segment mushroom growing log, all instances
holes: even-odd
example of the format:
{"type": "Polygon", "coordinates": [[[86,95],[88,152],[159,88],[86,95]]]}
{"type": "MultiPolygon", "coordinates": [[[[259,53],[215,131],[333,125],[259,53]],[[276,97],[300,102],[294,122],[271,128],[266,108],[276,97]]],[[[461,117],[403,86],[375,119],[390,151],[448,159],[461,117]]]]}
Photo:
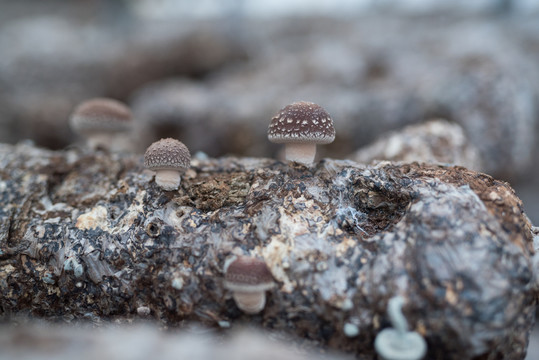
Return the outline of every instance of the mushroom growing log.
{"type": "Polygon", "coordinates": [[[535,310],[537,292],[532,271],[533,241],[531,226],[510,186],[489,176],[459,167],[381,162],[370,167],[349,161],[324,160],[309,168],[267,159],[238,158],[194,159],[178,190],[164,192],[151,180],[152,174],[144,169],[142,157],[118,154],[80,152],[77,148],[55,153],[24,144],[0,146],[0,315],[5,319],[14,314],[27,314],[46,319],[74,319],[131,321],[141,313],[167,326],[180,326],[190,320],[216,327],[247,322],[272,330],[287,332],[321,345],[368,358],[374,357],[374,337],[390,324],[386,311],[389,299],[400,295],[404,300],[402,311],[411,330],[426,338],[428,358],[467,359],[494,358],[523,359],[535,310]],[[231,292],[224,288],[225,262],[231,256],[250,256],[264,260],[277,285],[267,291],[265,307],[256,315],[245,314],[236,307],[231,292]]]}

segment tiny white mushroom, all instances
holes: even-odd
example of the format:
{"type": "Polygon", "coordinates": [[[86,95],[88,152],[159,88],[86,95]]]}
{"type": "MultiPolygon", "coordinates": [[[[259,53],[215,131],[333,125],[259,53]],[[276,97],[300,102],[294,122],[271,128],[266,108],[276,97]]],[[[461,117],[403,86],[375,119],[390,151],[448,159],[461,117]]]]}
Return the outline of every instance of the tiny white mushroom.
{"type": "Polygon", "coordinates": [[[166,138],[153,143],[147,149],[144,156],[144,163],[147,168],[156,172],[156,182],[159,187],[166,191],[173,191],[179,188],[181,181],[181,173],[189,168],[191,159],[189,151],[183,143],[175,139],[170,138],[166,138]]]}
{"type": "Polygon", "coordinates": [[[95,98],[83,102],[77,106],[71,115],[70,120],[70,128],[77,134],[85,138],[88,144],[92,149],[103,148],[115,151],[126,149],[125,138],[125,134],[131,130],[132,126],[132,115],[130,109],[124,104],[114,99],[102,98],[95,98]]]}
{"type": "Polygon", "coordinates": [[[317,144],[327,144],[333,142],[335,138],[335,131],[332,119],[325,109],[318,105],[310,102],[300,101],[289,105],[280,110],[278,114],[272,119],[268,129],[268,138],[272,143],[285,143],[285,156],[287,160],[309,165],[313,163],[315,158],[317,144]]]}
{"type": "Polygon", "coordinates": [[[224,287],[233,292],[233,297],[239,309],[249,314],[255,314],[259,312],[264,308],[266,300],[265,292],[274,286],[274,279],[265,262],[259,259],[247,256],[238,256],[235,260],[229,263],[225,270],[225,278],[224,287]]]}
{"type": "Polygon", "coordinates": [[[388,306],[388,314],[393,327],[382,330],[375,338],[375,349],[382,359],[389,360],[420,360],[425,356],[427,348],[425,340],[419,333],[412,331],[408,331],[408,324],[402,312],[402,307],[405,300],[400,296],[390,299],[388,306]]]}

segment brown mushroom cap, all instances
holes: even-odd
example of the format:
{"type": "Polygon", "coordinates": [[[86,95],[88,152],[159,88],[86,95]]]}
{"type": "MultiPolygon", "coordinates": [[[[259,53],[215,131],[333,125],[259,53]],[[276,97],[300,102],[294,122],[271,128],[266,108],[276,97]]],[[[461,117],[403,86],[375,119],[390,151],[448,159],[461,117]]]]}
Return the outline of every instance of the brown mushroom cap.
{"type": "Polygon", "coordinates": [[[274,286],[274,279],[265,262],[259,259],[247,256],[241,256],[236,259],[227,267],[225,275],[225,286],[228,290],[243,292],[260,292],[268,290],[274,286]]]}
{"type": "Polygon", "coordinates": [[[335,131],[332,119],[325,109],[315,103],[300,101],[289,105],[280,110],[278,114],[272,118],[268,131],[268,140],[275,143],[304,143],[327,144],[333,142],[335,135],[335,131]]]}
{"type": "Polygon", "coordinates": [[[181,142],[175,139],[169,138],[165,138],[151,144],[147,149],[144,156],[144,164],[146,168],[156,171],[159,170],[175,170],[179,171],[187,169],[190,167],[191,156],[187,147],[181,142]]]}
{"type": "Polygon", "coordinates": [[[130,129],[132,122],[132,115],[130,109],[124,104],[116,100],[105,98],[96,98],[84,102],[77,106],[70,117],[70,124],[74,132],[81,134],[86,134],[106,132],[122,132],[130,129]]]}

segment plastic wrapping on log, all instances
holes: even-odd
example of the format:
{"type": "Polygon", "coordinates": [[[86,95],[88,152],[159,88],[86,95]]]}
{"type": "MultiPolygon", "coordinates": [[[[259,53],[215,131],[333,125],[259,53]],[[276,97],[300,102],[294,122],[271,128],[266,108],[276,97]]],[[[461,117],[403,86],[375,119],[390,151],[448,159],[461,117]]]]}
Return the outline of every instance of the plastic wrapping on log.
{"type": "Polygon", "coordinates": [[[396,164],[384,162],[369,167],[349,161],[324,160],[309,168],[268,159],[241,158],[193,159],[191,169],[184,173],[179,191],[164,192],[153,182],[153,174],[143,168],[141,156],[83,152],[76,149],[54,152],[23,145],[0,145],[0,312],[4,320],[17,313],[47,319],[129,322],[144,316],[171,328],[195,321],[215,328],[247,322],[270,330],[289,333],[313,343],[365,358],[375,357],[373,342],[377,332],[389,326],[386,310],[388,299],[399,294],[406,300],[402,310],[411,328],[426,338],[429,358],[463,359],[488,358],[522,359],[525,355],[529,333],[534,321],[536,289],[532,268],[533,242],[531,227],[513,190],[505,183],[465,168],[418,164],[396,164]],[[232,255],[249,255],[264,259],[278,285],[268,292],[265,309],[257,315],[246,315],[237,308],[230,292],[223,287],[223,265],[232,255]]]}
{"type": "Polygon", "coordinates": [[[9,329],[5,326],[0,326],[0,346],[2,350],[2,359],[61,360],[71,360],[75,358],[79,360],[116,360],[120,359],[143,360],[150,358],[165,360],[189,359],[202,360],[250,360],[254,359],[265,360],[275,359],[284,360],[352,360],[354,355],[344,355],[333,352],[319,354],[316,350],[292,343],[281,334],[274,334],[247,327],[222,334],[199,327],[187,327],[178,332],[172,331],[165,333],[155,327],[141,324],[119,327],[105,326],[96,331],[88,326],[54,326],[17,319],[17,327],[9,329]]]}

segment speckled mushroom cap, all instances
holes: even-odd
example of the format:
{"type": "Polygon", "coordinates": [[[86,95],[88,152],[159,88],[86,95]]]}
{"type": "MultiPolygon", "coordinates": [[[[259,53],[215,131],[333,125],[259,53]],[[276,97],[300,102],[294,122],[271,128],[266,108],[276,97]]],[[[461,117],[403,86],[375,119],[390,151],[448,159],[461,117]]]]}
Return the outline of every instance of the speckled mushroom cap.
{"type": "Polygon", "coordinates": [[[105,98],[95,98],[86,101],[77,106],[70,117],[70,126],[76,133],[85,134],[100,132],[121,132],[129,130],[132,124],[132,115],[130,109],[124,104],[116,100],[105,98]]]}
{"type": "Polygon", "coordinates": [[[289,105],[280,110],[278,114],[272,118],[268,131],[268,140],[275,143],[304,143],[327,144],[333,142],[335,137],[335,131],[332,119],[325,109],[315,103],[300,101],[289,105]]]}
{"type": "Polygon", "coordinates": [[[234,291],[249,292],[266,291],[274,286],[274,279],[265,262],[259,259],[247,256],[240,256],[232,262],[230,264],[225,270],[225,287],[230,290],[234,291]]]}
{"type": "Polygon", "coordinates": [[[188,148],[181,142],[175,139],[170,138],[166,138],[155,142],[148,147],[144,156],[144,164],[146,168],[153,170],[177,170],[179,171],[188,169],[190,166],[191,157],[188,148]]]}

